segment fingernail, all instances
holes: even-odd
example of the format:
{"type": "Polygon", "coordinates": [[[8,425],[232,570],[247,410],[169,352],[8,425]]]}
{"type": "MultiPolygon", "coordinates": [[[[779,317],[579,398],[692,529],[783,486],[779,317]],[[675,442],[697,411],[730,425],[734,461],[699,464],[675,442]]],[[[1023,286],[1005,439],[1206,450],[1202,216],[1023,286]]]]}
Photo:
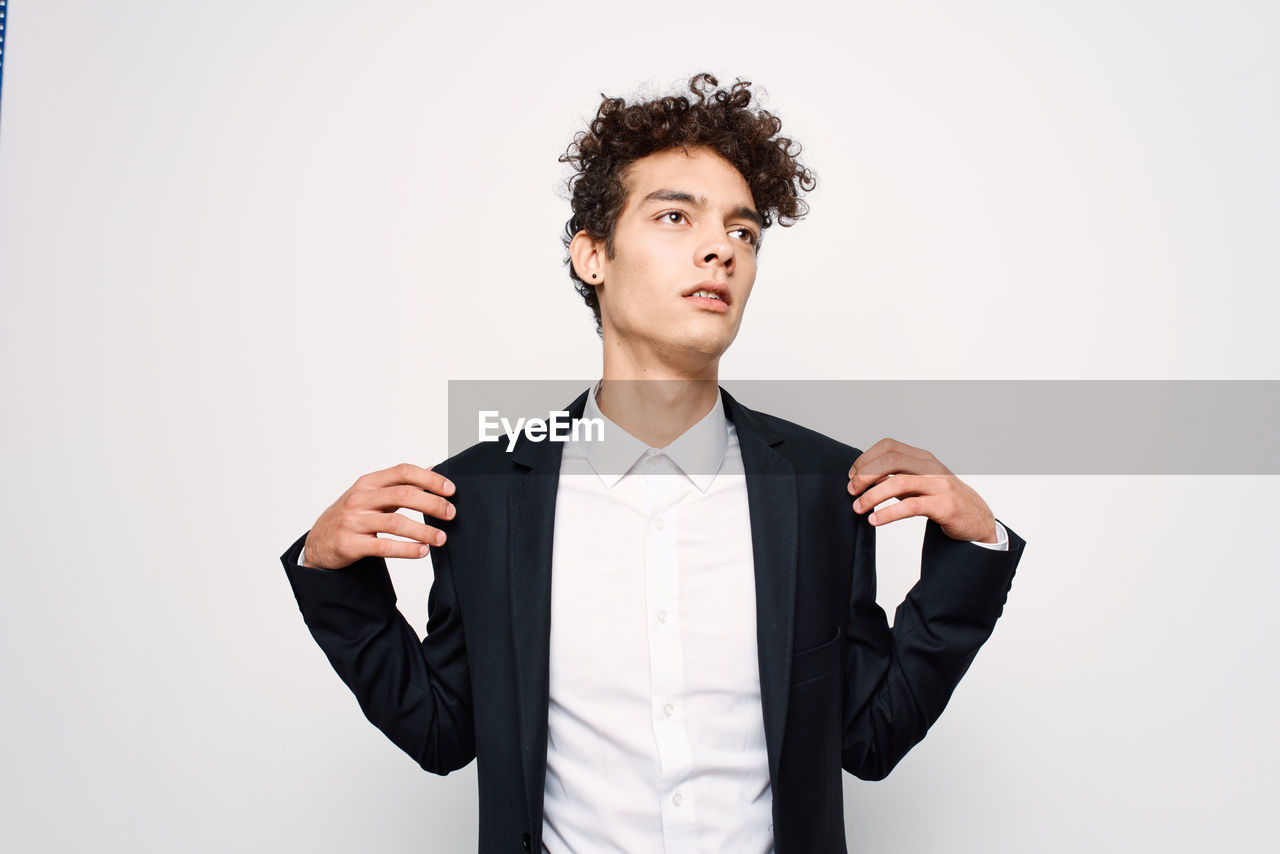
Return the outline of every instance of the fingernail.
{"type": "Polygon", "coordinates": [[[447,513],[446,518],[451,519],[456,515],[456,509],[454,505],[451,504],[447,506],[447,513]]]}
{"type": "Polygon", "coordinates": [[[450,481],[446,480],[445,485],[446,490],[450,493],[453,493],[456,489],[455,485],[450,481]]]}
{"type": "Polygon", "coordinates": [[[423,544],[419,549],[419,557],[425,557],[429,552],[429,547],[423,544]]]}
{"type": "Polygon", "coordinates": [[[878,521],[877,514],[873,512],[868,518],[871,524],[875,525],[878,521]]]}
{"type": "Polygon", "coordinates": [[[862,511],[861,504],[861,500],[859,499],[853,502],[853,509],[857,512],[861,513],[862,511]]]}
{"type": "Polygon", "coordinates": [[[438,546],[444,544],[446,537],[443,531],[437,533],[436,542],[438,546]]]}

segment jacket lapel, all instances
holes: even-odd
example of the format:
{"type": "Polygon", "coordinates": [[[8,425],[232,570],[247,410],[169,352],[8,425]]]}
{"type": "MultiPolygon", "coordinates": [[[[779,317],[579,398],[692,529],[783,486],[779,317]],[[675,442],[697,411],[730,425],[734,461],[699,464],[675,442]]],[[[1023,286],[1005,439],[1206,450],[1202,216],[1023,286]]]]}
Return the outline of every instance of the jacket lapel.
{"type": "MultiPolygon", "coordinates": [[[[521,434],[512,453],[513,462],[527,471],[518,476],[508,496],[508,568],[521,754],[528,814],[536,824],[541,818],[545,783],[549,689],[549,658],[551,579],[555,509],[563,443],[547,441],[532,444],[521,434]]],[[[574,419],[582,416],[589,390],[566,408],[574,419]]]]}
{"type": "Polygon", "coordinates": [[[721,389],[727,417],[733,422],[738,435],[747,486],[756,590],[757,637],[763,717],[771,778],[777,780],[788,706],[797,578],[798,505],[795,467],[773,448],[784,440],[768,424],[721,389]]]}

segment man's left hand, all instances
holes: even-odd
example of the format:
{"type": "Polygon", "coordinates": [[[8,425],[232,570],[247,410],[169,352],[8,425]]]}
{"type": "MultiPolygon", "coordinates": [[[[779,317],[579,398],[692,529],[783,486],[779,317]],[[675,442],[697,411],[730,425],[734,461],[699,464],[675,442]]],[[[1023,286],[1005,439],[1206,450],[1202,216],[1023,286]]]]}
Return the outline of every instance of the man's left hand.
{"type": "Polygon", "coordinates": [[[865,451],[854,463],[849,472],[849,493],[858,497],[853,504],[854,512],[863,513],[892,498],[899,499],[897,503],[871,513],[868,521],[877,526],[911,516],[925,516],[935,521],[947,536],[957,540],[997,543],[995,517],[978,493],[958,478],[929,452],[886,437],[865,451]]]}

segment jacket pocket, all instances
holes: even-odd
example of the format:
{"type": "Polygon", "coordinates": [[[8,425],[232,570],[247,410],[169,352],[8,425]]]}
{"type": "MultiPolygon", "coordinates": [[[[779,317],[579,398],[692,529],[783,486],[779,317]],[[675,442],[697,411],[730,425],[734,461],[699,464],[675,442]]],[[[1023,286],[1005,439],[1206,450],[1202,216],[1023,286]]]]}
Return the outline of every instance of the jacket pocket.
{"type": "Polygon", "coordinates": [[[838,627],[834,638],[818,646],[793,654],[791,669],[791,681],[793,685],[823,676],[837,668],[841,660],[841,645],[842,630],[838,627]]]}

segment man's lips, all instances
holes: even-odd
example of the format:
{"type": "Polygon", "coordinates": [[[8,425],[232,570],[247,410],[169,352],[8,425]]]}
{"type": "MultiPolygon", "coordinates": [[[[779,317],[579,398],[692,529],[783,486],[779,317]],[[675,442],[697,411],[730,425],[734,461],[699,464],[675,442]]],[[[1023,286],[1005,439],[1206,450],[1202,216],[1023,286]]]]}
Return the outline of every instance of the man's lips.
{"type": "Polygon", "coordinates": [[[727,312],[729,306],[724,301],[720,299],[697,296],[689,296],[684,298],[702,308],[717,312],[727,312]]]}
{"type": "Polygon", "coordinates": [[[683,296],[697,305],[707,309],[722,312],[727,310],[729,302],[729,291],[726,285],[712,281],[704,281],[686,291],[683,296]],[[714,296],[698,295],[698,294],[709,294],[714,296]]]}

